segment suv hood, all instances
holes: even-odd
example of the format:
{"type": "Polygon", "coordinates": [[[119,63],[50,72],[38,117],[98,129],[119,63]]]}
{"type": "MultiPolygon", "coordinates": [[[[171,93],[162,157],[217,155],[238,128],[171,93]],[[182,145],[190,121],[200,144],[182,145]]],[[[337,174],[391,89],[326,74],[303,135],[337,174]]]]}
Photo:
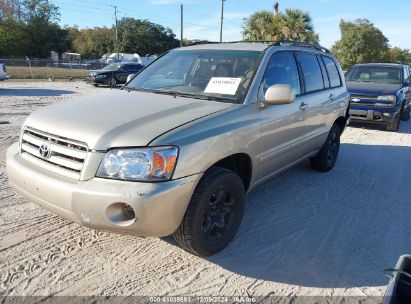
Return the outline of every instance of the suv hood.
{"type": "Polygon", "coordinates": [[[347,81],[347,88],[350,94],[359,95],[381,96],[382,95],[396,95],[403,85],[399,84],[389,84],[370,82],[357,82],[347,81]]]}
{"type": "Polygon", "coordinates": [[[90,149],[99,150],[105,150],[114,147],[146,146],[156,137],[172,129],[205,116],[230,107],[234,104],[179,97],[150,93],[139,92],[113,91],[109,93],[88,96],[77,99],[77,100],[49,106],[30,115],[26,120],[24,125],[47,133],[86,143],[90,149]]]}

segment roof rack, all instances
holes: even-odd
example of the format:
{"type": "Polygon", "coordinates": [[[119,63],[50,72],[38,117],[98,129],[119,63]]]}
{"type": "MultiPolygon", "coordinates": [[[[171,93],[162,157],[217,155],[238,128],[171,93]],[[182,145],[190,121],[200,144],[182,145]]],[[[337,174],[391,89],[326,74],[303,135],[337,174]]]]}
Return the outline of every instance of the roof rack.
{"type": "MultiPolygon", "coordinates": [[[[273,46],[281,46],[285,45],[303,47],[316,49],[327,53],[331,53],[328,49],[317,44],[307,43],[298,41],[288,40],[239,40],[241,41],[236,41],[222,42],[222,44],[235,43],[265,43],[269,44],[273,46]]],[[[189,46],[205,44],[220,44],[220,42],[210,41],[198,41],[189,45],[189,46]]]]}
{"type": "Polygon", "coordinates": [[[290,40],[244,40],[240,41],[235,41],[230,43],[267,43],[272,45],[273,46],[280,46],[284,45],[295,46],[301,47],[312,48],[323,51],[323,52],[330,53],[328,49],[317,44],[307,43],[298,41],[290,40]]]}
{"type": "Polygon", "coordinates": [[[384,62],[372,61],[365,61],[358,64],[396,64],[403,65],[406,63],[399,61],[388,61],[384,62]]]}

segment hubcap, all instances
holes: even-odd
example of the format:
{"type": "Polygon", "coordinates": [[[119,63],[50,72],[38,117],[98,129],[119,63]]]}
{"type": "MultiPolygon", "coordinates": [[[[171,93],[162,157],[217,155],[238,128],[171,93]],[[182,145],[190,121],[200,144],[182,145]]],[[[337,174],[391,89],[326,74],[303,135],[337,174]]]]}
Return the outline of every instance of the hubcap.
{"type": "Polygon", "coordinates": [[[234,198],[228,190],[223,186],[222,186],[212,194],[208,201],[204,214],[202,222],[202,232],[205,238],[209,240],[217,240],[221,238],[224,234],[230,227],[232,223],[233,219],[235,215],[236,203],[234,198]]]}

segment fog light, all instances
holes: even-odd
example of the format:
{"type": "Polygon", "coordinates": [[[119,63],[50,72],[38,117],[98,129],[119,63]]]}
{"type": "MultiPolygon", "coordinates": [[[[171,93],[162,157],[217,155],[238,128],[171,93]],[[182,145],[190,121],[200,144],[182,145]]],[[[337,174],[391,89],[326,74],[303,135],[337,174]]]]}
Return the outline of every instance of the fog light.
{"type": "Polygon", "coordinates": [[[134,209],[129,205],[125,203],[114,203],[109,206],[106,211],[106,214],[109,220],[115,224],[118,225],[122,226],[126,226],[130,225],[136,221],[136,218],[134,209]]]}

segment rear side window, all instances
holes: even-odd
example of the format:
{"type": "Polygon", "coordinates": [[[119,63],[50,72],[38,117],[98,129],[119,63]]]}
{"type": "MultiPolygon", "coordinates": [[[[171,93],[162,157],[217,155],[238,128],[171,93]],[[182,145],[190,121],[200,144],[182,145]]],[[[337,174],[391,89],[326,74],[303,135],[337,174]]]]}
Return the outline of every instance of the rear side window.
{"type": "Polygon", "coordinates": [[[302,70],[305,84],[306,92],[311,92],[324,89],[324,84],[320,66],[318,61],[316,55],[304,53],[296,54],[301,65],[302,70]]]}
{"type": "Polygon", "coordinates": [[[322,56],[323,61],[326,67],[330,81],[330,84],[332,88],[341,86],[341,79],[339,74],[338,69],[333,59],[330,58],[325,56],[322,56]]]}
{"type": "Polygon", "coordinates": [[[270,86],[277,84],[289,84],[294,90],[297,95],[301,93],[300,85],[299,76],[297,65],[294,56],[291,52],[279,52],[272,56],[269,62],[262,82],[262,86],[264,94],[270,86]]]}

